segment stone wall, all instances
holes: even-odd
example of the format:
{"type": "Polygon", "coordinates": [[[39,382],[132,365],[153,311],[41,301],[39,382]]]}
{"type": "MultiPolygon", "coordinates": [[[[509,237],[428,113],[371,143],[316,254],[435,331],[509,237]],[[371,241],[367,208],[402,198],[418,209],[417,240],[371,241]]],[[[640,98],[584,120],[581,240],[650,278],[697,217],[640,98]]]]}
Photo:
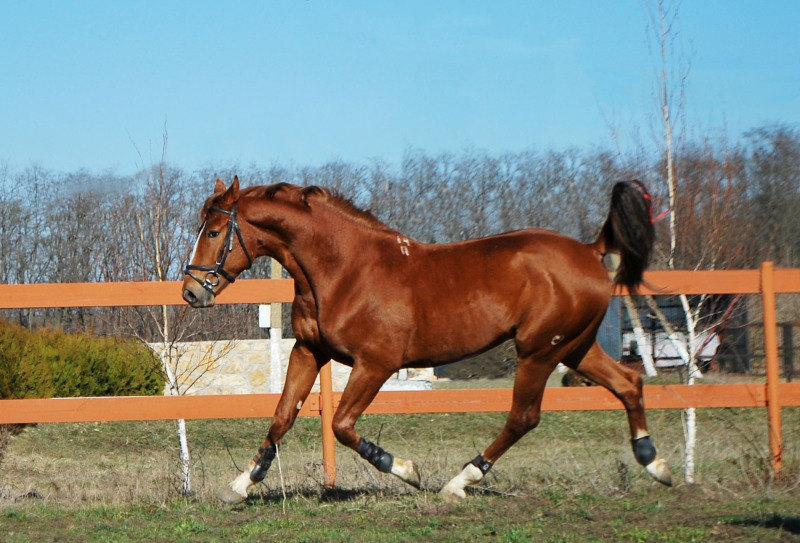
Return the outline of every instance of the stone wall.
{"type": "MultiPolygon", "coordinates": [[[[269,339],[189,342],[176,344],[171,351],[171,362],[182,390],[189,386],[188,395],[216,394],[278,393],[283,385],[289,354],[294,344],[294,339],[282,339],[280,347],[281,376],[277,381],[272,381],[271,347],[269,339]]],[[[431,368],[402,370],[387,381],[382,390],[422,390],[431,388],[431,381],[436,379],[431,368]]],[[[332,362],[333,391],[343,391],[351,370],[347,365],[332,362]]],[[[159,344],[149,344],[159,357],[164,347],[159,344]]],[[[313,391],[319,391],[319,379],[316,380],[313,391]]]]}

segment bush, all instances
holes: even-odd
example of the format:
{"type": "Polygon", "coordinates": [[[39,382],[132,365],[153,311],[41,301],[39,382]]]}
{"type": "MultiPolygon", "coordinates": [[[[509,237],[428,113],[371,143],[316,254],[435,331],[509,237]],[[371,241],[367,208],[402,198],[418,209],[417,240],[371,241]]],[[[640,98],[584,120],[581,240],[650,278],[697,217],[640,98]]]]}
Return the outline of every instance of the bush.
{"type": "Polygon", "coordinates": [[[128,338],[98,337],[87,334],[67,334],[60,331],[43,329],[32,332],[23,327],[0,321],[0,398],[29,398],[140,395],[155,395],[163,393],[164,379],[158,360],[149,348],[136,340],[128,338]]]}

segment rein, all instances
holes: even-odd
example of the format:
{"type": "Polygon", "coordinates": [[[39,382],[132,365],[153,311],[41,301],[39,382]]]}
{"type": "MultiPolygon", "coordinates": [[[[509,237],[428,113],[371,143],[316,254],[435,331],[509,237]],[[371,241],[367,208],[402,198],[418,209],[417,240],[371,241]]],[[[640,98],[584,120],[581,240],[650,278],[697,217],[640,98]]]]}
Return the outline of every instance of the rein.
{"type": "MultiPolygon", "coordinates": [[[[206,290],[214,294],[214,289],[220,284],[220,275],[230,283],[236,281],[234,277],[224,269],[226,259],[233,249],[234,239],[235,234],[248,260],[248,266],[244,269],[248,269],[252,266],[253,260],[246,247],[243,238],[237,219],[237,205],[234,203],[230,211],[215,207],[209,207],[208,212],[221,213],[229,216],[225,240],[214,267],[190,264],[194,256],[194,250],[184,266],[183,273],[196,281],[206,290]],[[205,272],[205,277],[201,278],[192,271],[205,272]]],[[[198,235],[198,241],[205,225],[205,222],[200,228],[198,235]]]]}

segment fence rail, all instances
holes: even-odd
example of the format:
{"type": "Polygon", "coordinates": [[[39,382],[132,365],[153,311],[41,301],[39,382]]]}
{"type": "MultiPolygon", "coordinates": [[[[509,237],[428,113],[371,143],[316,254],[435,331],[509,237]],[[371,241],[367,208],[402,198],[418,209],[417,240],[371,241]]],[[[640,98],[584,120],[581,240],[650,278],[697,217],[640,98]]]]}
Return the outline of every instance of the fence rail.
{"type": "MultiPolygon", "coordinates": [[[[767,384],[685,385],[648,385],[644,387],[645,405],[650,409],[738,407],[766,407],[772,466],[777,473],[781,470],[783,449],[780,410],[782,406],[800,406],[800,383],[779,383],[775,305],[775,293],[800,293],[800,269],[773,269],[772,264],[766,261],[759,270],[694,271],[654,271],[646,273],[642,294],[760,294],[763,301],[767,368],[767,384]]],[[[247,394],[245,395],[75,398],[0,400],[0,424],[138,420],[262,418],[272,417],[278,400],[278,394],[247,394]]],[[[89,283],[0,285],[0,309],[33,308],[181,305],[180,282],[89,283]]],[[[486,412],[506,412],[511,406],[511,389],[452,390],[380,392],[365,413],[486,412]]],[[[332,416],[342,394],[332,392],[330,367],[328,363],[321,373],[321,392],[310,396],[301,409],[300,416],[322,416],[325,483],[331,487],[335,482],[335,464],[333,436],[331,428],[332,416]]],[[[543,399],[543,410],[599,410],[622,409],[620,402],[604,389],[598,387],[582,388],[548,388],[543,399]]],[[[229,287],[216,302],[229,304],[290,302],[293,297],[293,282],[287,279],[263,280],[240,280],[229,287]]]]}
{"type": "MultiPolygon", "coordinates": [[[[21,423],[96,422],[166,420],[180,418],[189,420],[199,419],[267,418],[273,416],[280,394],[233,394],[206,396],[186,396],[70,398],[2,400],[0,416],[0,424],[21,423]]],[[[364,413],[377,414],[464,412],[506,412],[511,408],[512,389],[458,389],[419,391],[381,391],[364,413]]],[[[645,406],[649,409],[712,408],[747,408],[768,406],[764,384],[745,383],[717,385],[644,385],[645,406]]],[[[543,411],[622,410],[621,402],[605,389],[598,387],[546,388],[542,406],[543,411]]],[[[778,386],[782,407],[800,406],[800,383],[782,383],[778,386]]],[[[320,416],[322,403],[319,393],[312,393],[302,406],[299,416],[320,416]]],[[[333,409],[339,406],[341,392],[332,392],[333,409]]]]}

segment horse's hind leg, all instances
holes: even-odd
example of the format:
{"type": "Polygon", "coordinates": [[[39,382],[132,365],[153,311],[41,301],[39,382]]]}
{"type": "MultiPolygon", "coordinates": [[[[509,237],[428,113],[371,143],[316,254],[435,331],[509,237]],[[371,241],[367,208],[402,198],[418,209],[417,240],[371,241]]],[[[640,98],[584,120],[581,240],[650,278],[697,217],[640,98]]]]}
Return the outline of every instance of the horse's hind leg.
{"type": "Polygon", "coordinates": [[[494,441],[483,453],[465,465],[462,471],[442,488],[440,495],[447,500],[466,498],[465,487],[479,482],[499,458],[513,445],[530,430],[536,427],[540,421],[541,403],[547,379],[556,365],[555,361],[551,363],[520,357],[517,364],[517,371],[514,383],[511,409],[504,427],[494,441]]]}
{"type": "Polygon", "coordinates": [[[658,481],[671,487],[671,475],[668,465],[662,458],[658,457],[647,428],[642,393],[642,379],[638,373],[617,363],[595,342],[590,348],[582,360],[564,360],[565,364],[573,368],[580,374],[611,391],[623,404],[627,412],[629,422],[633,452],[637,462],[644,466],[647,472],[658,481]]]}

